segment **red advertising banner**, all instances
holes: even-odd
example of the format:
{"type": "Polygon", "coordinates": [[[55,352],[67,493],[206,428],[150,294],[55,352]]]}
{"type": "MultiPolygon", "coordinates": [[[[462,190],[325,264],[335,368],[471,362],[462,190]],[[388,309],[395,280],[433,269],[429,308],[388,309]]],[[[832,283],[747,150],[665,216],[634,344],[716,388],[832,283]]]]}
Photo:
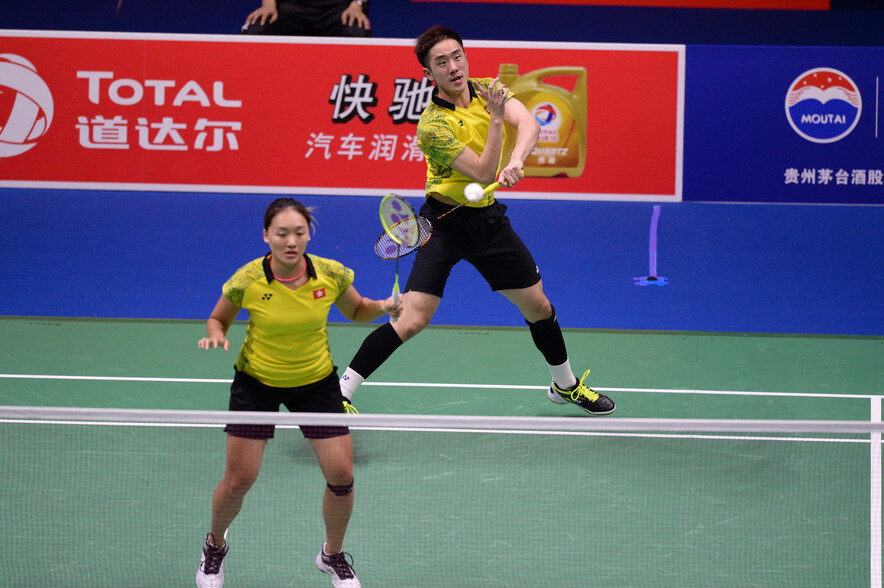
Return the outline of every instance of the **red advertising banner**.
{"type": "MultiPolygon", "coordinates": [[[[460,2],[489,2],[519,4],[552,4],[592,6],[662,7],[683,8],[769,9],[796,10],[830,10],[831,0],[444,0],[460,2]]],[[[414,1],[431,2],[443,0],[411,0],[414,1]]]]}
{"type": "MultiPolygon", "coordinates": [[[[213,36],[0,31],[0,186],[154,190],[376,195],[394,191],[407,195],[422,195],[426,168],[415,142],[416,122],[433,89],[413,55],[411,40],[274,39],[213,36]]],[[[580,199],[681,200],[684,69],[684,46],[503,43],[466,41],[472,77],[496,77],[503,68],[519,98],[530,103],[542,126],[542,140],[533,156],[538,177],[527,178],[507,197],[580,199]]]]}

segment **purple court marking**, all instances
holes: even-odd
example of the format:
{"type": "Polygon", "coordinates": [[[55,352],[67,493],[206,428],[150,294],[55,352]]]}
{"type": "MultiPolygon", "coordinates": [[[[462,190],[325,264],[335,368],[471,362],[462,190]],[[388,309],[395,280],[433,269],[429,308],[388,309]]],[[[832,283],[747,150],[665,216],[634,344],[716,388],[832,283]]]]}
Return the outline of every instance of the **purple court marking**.
{"type": "Polygon", "coordinates": [[[633,278],[636,286],[663,286],[668,285],[668,278],[657,276],[657,238],[659,219],[661,212],[661,205],[654,205],[653,210],[650,227],[649,248],[649,276],[637,277],[633,278]]]}

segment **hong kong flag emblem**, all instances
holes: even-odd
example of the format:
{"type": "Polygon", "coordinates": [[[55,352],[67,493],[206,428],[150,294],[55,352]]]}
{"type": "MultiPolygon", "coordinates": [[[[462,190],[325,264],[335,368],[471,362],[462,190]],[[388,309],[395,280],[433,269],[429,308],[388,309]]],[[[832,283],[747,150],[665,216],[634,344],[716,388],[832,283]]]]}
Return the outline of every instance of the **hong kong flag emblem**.
{"type": "Polygon", "coordinates": [[[317,300],[325,297],[326,296],[326,292],[324,288],[320,288],[313,291],[313,296],[315,300],[317,300]]]}

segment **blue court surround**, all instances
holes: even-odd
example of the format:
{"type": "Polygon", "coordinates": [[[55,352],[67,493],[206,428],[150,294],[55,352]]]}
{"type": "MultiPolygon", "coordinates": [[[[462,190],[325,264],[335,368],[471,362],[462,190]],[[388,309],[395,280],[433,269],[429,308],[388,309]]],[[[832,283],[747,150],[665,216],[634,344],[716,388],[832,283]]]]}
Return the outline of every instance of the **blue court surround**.
{"type": "MultiPolygon", "coordinates": [[[[633,277],[648,275],[648,237],[652,203],[512,201],[509,215],[539,263],[546,289],[565,327],[705,331],[884,335],[884,306],[880,289],[880,260],[884,242],[884,206],[677,203],[662,205],[658,234],[657,269],[671,284],[652,288],[635,286],[633,277]]],[[[219,296],[221,284],[239,265],[264,253],[260,220],[271,195],[197,194],[104,191],[0,189],[0,315],[205,319],[219,296]]],[[[833,11],[721,10],[379,0],[372,3],[371,16],[376,37],[413,38],[435,22],[456,27],[466,39],[689,44],[688,73],[712,59],[707,71],[716,71],[718,53],[732,50],[698,45],[882,47],[884,16],[877,3],[837,0],[833,11]]],[[[18,2],[4,7],[1,27],[27,29],[236,34],[245,17],[259,2],[208,2],[51,0],[39,3],[18,2]]],[[[309,251],[338,259],[356,269],[359,291],[376,298],[389,293],[394,263],[375,259],[371,247],[380,229],[374,197],[304,197],[304,202],[318,207],[318,230],[309,251]]],[[[688,85],[685,149],[685,199],[705,201],[716,183],[705,179],[716,169],[706,160],[723,156],[716,141],[732,133],[720,128],[719,104],[704,94],[724,95],[716,84],[688,85]]],[[[491,293],[472,267],[456,267],[435,324],[522,325],[520,314],[500,296],[491,293]]],[[[786,125],[781,109],[788,82],[771,81],[759,87],[771,97],[742,103],[777,108],[774,123],[751,127],[757,132],[786,125]]],[[[762,199],[763,191],[747,190],[746,200],[762,199]]],[[[829,64],[825,59],[812,59],[804,69],[829,64]]],[[[809,156],[794,165],[816,166],[809,156]]],[[[830,197],[809,192],[816,202],[830,197]]]]}
{"type": "MultiPolygon", "coordinates": [[[[648,274],[649,229],[654,204],[646,203],[506,201],[511,220],[535,256],[563,327],[580,328],[867,335],[884,335],[884,305],[881,292],[880,260],[884,238],[884,206],[773,205],[690,203],[663,204],[659,220],[657,267],[671,285],[655,288],[637,287],[632,278],[648,274]]],[[[261,236],[263,212],[273,195],[0,189],[3,210],[0,237],[0,315],[204,319],[217,301],[222,283],[241,265],[267,251],[261,236]]],[[[392,284],[394,264],[375,258],[372,247],[381,229],[377,214],[378,198],[302,196],[303,203],[316,207],[317,229],[308,251],[340,260],[356,271],[356,287],[368,297],[388,296],[392,284]]],[[[516,326],[524,324],[515,307],[489,289],[472,267],[464,262],[455,268],[434,324],[516,326]]],[[[402,276],[410,269],[410,258],[404,258],[402,276]]],[[[331,320],[344,320],[334,309],[331,320]]]]}

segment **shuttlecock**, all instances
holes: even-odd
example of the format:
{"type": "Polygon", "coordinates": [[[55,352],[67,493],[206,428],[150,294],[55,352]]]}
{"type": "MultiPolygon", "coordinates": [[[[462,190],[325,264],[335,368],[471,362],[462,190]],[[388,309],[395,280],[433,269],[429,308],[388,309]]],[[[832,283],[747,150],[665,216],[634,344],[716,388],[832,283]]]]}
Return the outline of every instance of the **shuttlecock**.
{"type": "Polygon", "coordinates": [[[484,197],[484,193],[482,188],[480,184],[476,183],[470,183],[465,187],[464,194],[465,198],[470,202],[476,202],[480,201],[484,197]]]}

